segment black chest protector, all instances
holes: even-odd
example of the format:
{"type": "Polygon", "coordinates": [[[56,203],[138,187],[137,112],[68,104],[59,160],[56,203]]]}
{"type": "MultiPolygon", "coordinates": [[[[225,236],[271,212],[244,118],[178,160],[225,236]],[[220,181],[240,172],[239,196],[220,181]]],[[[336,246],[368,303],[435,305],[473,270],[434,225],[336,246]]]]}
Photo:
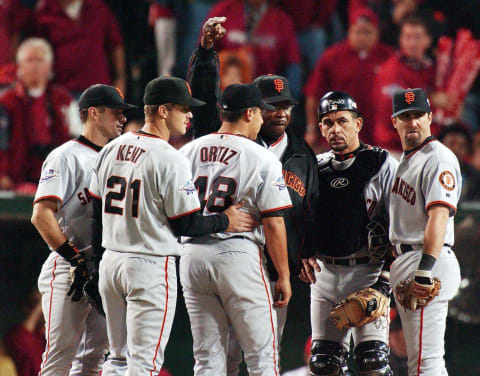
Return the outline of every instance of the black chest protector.
{"type": "Polygon", "coordinates": [[[365,187],[371,178],[377,174],[387,157],[387,152],[379,148],[369,147],[360,151],[351,165],[343,170],[337,170],[332,167],[332,159],[319,167],[319,196],[314,205],[317,229],[317,243],[316,254],[334,257],[341,257],[350,255],[360,250],[367,242],[367,235],[368,231],[366,227],[369,221],[364,194],[365,187]]]}

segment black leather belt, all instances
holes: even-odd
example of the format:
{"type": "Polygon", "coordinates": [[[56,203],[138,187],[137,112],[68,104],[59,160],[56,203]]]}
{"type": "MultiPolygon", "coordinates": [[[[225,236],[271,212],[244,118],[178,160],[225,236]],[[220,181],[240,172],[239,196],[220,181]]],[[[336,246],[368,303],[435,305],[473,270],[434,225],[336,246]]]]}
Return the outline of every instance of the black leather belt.
{"type": "Polygon", "coordinates": [[[332,257],[320,257],[320,260],[325,263],[328,264],[347,266],[351,266],[359,264],[368,264],[371,258],[367,257],[363,257],[347,259],[340,259],[332,257]]]}
{"type": "MultiPolygon", "coordinates": [[[[406,253],[414,250],[414,247],[411,245],[405,244],[401,244],[400,247],[400,249],[402,253],[406,253]]],[[[444,243],[443,246],[449,247],[451,248],[452,246],[448,244],[444,243]]]]}

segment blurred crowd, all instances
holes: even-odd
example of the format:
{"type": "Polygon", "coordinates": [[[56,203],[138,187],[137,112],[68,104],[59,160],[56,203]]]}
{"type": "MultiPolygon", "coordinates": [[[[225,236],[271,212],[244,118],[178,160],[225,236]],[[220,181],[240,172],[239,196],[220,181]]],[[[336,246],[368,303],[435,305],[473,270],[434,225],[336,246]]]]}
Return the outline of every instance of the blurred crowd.
{"type": "MultiPolygon", "coordinates": [[[[207,17],[226,16],[227,35],[215,47],[221,62],[222,88],[234,82],[247,82],[262,74],[281,74],[289,79],[291,91],[301,104],[295,108],[293,126],[296,133],[302,134],[317,153],[325,149],[317,125],[317,108],[320,97],[329,90],[341,90],[350,93],[358,102],[366,124],[362,133],[363,142],[385,147],[398,156],[401,152],[399,142],[390,120],[392,93],[400,88],[421,87],[428,90],[436,118],[433,130],[435,134],[445,136],[449,145],[456,148],[467,178],[477,182],[480,168],[480,80],[477,73],[480,66],[480,29],[476,16],[480,13],[480,2],[473,0],[444,1],[424,0],[305,0],[298,2],[283,0],[117,0],[1,0],[0,5],[0,177],[0,189],[29,194],[34,192],[42,161],[50,150],[82,132],[76,101],[80,92],[95,83],[112,84],[119,88],[130,102],[140,105],[140,111],[129,115],[133,128],[142,123],[142,97],[145,84],[155,76],[170,74],[186,78],[190,54],[198,43],[201,26],[207,17]]],[[[463,198],[474,199],[475,191],[463,198]]],[[[172,140],[178,145],[186,140],[172,140]]]]}
{"type": "MultiPolygon", "coordinates": [[[[317,125],[317,108],[320,97],[329,90],[344,90],[355,98],[366,121],[361,141],[386,148],[399,157],[401,149],[398,137],[390,122],[392,94],[400,88],[421,87],[427,90],[435,113],[444,114],[436,119],[432,129],[437,137],[456,154],[461,164],[464,181],[462,200],[480,200],[480,79],[477,72],[480,67],[480,2],[476,0],[291,0],[0,0],[0,190],[13,190],[19,193],[34,194],[42,163],[50,151],[81,132],[77,101],[80,92],[95,83],[116,85],[129,102],[140,106],[140,112],[130,114],[125,130],[140,128],[143,122],[142,99],[145,84],[154,77],[169,74],[186,78],[190,55],[198,43],[201,27],[206,17],[225,16],[227,35],[215,47],[221,62],[222,88],[236,82],[248,82],[263,74],[280,74],[288,78],[292,93],[300,103],[295,109],[292,126],[297,134],[303,134],[316,153],[325,149],[317,125]]],[[[8,343],[14,344],[17,337],[33,346],[25,356],[37,359],[38,365],[44,345],[38,299],[34,293],[26,302],[26,321],[11,331],[8,343]]],[[[31,364],[14,358],[21,355],[21,347],[8,349],[16,364],[31,364]]],[[[18,375],[34,375],[39,370],[32,366],[30,370],[17,369],[18,375]]],[[[0,364],[5,364],[0,347],[0,364]]],[[[186,140],[172,140],[179,145],[186,140]]]]}

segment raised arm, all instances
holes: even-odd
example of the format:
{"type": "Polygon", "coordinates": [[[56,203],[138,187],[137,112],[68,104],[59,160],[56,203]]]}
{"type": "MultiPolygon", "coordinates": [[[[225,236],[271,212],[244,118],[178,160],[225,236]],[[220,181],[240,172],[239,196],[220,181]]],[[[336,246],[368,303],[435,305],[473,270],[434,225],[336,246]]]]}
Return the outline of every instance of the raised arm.
{"type": "Polygon", "coordinates": [[[193,53],[190,59],[188,74],[188,81],[191,87],[193,96],[208,103],[204,106],[192,109],[193,117],[192,121],[193,133],[194,139],[218,130],[221,124],[219,113],[219,109],[217,104],[220,97],[220,87],[219,64],[218,56],[213,48],[214,41],[223,37],[226,31],[221,25],[227,19],[224,17],[214,17],[207,20],[203,26],[202,33],[201,44],[193,53]]]}

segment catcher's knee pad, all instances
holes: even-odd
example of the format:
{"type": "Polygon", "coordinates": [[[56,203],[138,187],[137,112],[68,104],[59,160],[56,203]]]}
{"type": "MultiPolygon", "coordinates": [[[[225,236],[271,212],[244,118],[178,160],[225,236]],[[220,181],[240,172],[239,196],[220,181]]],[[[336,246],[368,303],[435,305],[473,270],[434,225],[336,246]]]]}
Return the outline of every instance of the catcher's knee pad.
{"type": "Polygon", "coordinates": [[[340,376],[344,375],[343,368],[346,367],[346,360],[348,353],[341,344],[333,341],[321,340],[315,340],[312,342],[311,355],[309,366],[310,371],[312,376],[340,376]]]}
{"type": "Polygon", "coordinates": [[[393,374],[389,366],[389,350],[388,345],[381,341],[366,341],[357,345],[354,351],[354,359],[358,369],[359,375],[364,376],[392,376],[393,374]]]}

